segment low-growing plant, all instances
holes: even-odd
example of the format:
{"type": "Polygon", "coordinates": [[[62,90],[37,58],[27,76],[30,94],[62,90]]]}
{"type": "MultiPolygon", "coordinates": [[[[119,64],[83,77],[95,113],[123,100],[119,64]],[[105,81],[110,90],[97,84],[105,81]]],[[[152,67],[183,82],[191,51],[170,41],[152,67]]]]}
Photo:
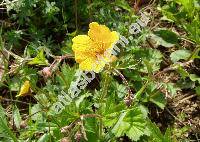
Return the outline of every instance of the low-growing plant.
{"type": "MultiPolygon", "coordinates": [[[[1,103],[0,108],[0,141],[12,141],[16,142],[33,141],[44,142],[59,141],[63,142],[78,141],[138,141],[161,142],[190,141],[191,136],[184,136],[186,132],[191,132],[190,126],[184,123],[188,115],[181,112],[182,116],[177,116],[172,113],[170,103],[177,95],[189,91],[191,98],[198,97],[200,93],[200,66],[199,15],[200,5],[197,0],[183,0],[167,1],[163,0],[151,3],[143,8],[139,7],[140,0],[136,2],[141,11],[133,10],[132,0],[101,0],[73,0],[44,0],[4,0],[0,5],[0,10],[2,14],[0,33],[0,99],[1,103]],[[160,114],[166,121],[162,123],[155,117],[160,114]],[[182,127],[171,125],[175,120],[181,123],[182,127]],[[162,113],[168,112],[167,117],[162,113]],[[173,117],[173,121],[167,118],[173,117]]],[[[177,101],[177,105],[185,100],[177,101]]],[[[195,135],[198,140],[198,132],[195,135]]]]}

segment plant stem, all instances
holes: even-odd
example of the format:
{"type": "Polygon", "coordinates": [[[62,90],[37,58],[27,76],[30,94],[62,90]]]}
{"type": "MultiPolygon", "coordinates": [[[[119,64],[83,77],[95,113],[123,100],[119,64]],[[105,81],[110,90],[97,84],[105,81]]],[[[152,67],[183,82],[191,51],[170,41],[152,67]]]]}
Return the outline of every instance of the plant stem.
{"type": "MultiPolygon", "coordinates": [[[[102,111],[103,106],[103,102],[105,97],[106,97],[108,91],[109,79],[110,81],[109,76],[109,74],[107,73],[105,73],[104,84],[102,89],[103,89],[102,93],[99,100],[99,104],[100,106],[99,111],[99,115],[102,116],[103,110],[102,111]]],[[[103,123],[102,119],[98,120],[100,121],[99,124],[100,122],[99,127],[99,137],[101,140],[101,138],[103,131],[103,123]]]]}
{"type": "Polygon", "coordinates": [[[72,129],[77,123],[81,121],[81,117],[82,119],[87,118],[96,118],[94,117],[102,119],[101,118],[101,116],[97,114],[82,114],[84,115],[80,115],[80,118],[74,121],[69,125],[65,126],[60,129],[61,131],[61,133],[66,133],[67,131],[72,129]]]}
{"type": "Polygon", "coordinates": [[[133,101],[134,94],[132,92],[130,87],[129,86],[128,82],[122,73],[116,69],[113,70],[119,75],[123,82],[126,86],[128,91],[128,95],[124,98],[124,101],[127,107],[130,107],[133,101]]]}

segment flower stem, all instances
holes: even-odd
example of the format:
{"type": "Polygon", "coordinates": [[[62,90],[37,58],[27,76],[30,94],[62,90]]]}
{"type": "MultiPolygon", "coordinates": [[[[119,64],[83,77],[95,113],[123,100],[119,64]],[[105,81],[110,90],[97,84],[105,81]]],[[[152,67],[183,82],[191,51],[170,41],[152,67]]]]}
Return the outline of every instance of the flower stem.
{"type": "Polygon", "coordinates": [[[116,69],[113,70],[119,75],[123,82],[126,86],[128,91],[128,95],[124,98],[125,104],[129,107],[132,103],[134,94],[133,96],[133,94],[129,86],[128,82],[122,73],[116,69]]]}
{"type": "MultiPolygon", "coordinates": [[[[99,104],[100,106],[99,111],[99,115],[103,116],[102,115],[103,111],[103,103],[104,99],[106,96],[108,91],[108,87],[110,79],[109,78],[109,74],[107,73],[105,73],[104,80],[103,89],[102,87],[103,90],[99,100],[99,104]]],[[[103,131],[103,122],[101,118],[99,121],[100,125],[99,123],[99,137],[101,140],[101,138],[103,131]]]]}

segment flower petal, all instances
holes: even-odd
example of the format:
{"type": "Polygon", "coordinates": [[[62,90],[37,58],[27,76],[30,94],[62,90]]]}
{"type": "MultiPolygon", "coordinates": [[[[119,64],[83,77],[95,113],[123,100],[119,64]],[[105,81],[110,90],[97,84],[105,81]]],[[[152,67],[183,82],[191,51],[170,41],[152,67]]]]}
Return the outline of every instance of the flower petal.
{"type": "Polygon", "coordinates": [[[111,47],[112,45],[113,47],[113,44],[119,40],[119,36],[117,32],[113,31],[112,33],[109,29],[109,28],[104,25],[99,25],[99,24],[95,22],[91,22],[89,26],[90,28],[88,32],[88,35],[91,39],[96,45],[95,47],[98,48],[98,49],[101,53],[102,51],[107,49],[111,47]]]}
{"type": "Polygon", "coordinates": [[[94,56],[93,54],[84,52],[77,51],[76,53],[75,51],[75,60],[77,63],[81,63],[82,62],[88,58],[90,58],[94,56]]]}
{"type": "Polygon", "coordinates": [[[91,41],[90,37],[86,35],[79,35],[77,36],[72,39],[73,45],[72,46],[72,50],[75,51],[86,52],[89,48],[90,50],[91,41]]]}
{"type": "Polygon", "coordinates": [[[88,32],[88,36],[86,35],[81,35],[77,36],[72,39],[73,42],[72,49],[74,51],[75,55],[75,59],[79,64],[79,68],[83,70],[89,71],[93,71],[97,72],[101,71],[106,64],[112,61],[112,57],[111,54],[114,44],[119,40],[119,36],[116,31],[111,32],[108,27],[107,27],[104,25],[99,25],[99,24],[95,22],[91,22],[89,26],[90,28],[88,32]]]}
{"type": "Polygon", "coordinates": [[[93,71],[97,73],[101,71],[105,65],[106,63],[103,61],[102,60],[98,62],[96,58],[87,58],[87,59],[79,64],[79,68],[82,70],[89,71],[93,71]]]}
{"type": "Polygon", "coordinates": [[[16,97],[26,96],[26,95],[30,94],[30,82],[29,81],[25,81],[21,88],[19,93],[16,97]]]}
{"type": "Polygon", "coordinates": [[[105,43],[110,42],[110,38],[111,32],[109,29],[109,28],[104,25],[99,25],[99,24],[95,22],[91,22],[89,26],[90,28],[88,32],[88,36],[95,42],[103,42],[105,43]]]}

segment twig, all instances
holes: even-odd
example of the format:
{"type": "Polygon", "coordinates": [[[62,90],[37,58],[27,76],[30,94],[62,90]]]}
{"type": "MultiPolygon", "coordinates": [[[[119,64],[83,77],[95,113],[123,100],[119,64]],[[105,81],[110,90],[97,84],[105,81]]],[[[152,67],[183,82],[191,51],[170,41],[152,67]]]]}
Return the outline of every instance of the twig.
{"type": "Polygon", "coordinates": [[[175,107],[176,107],[181,103],[196,96],[196,94],[192,94],[194,95],[191,95],[182,99],[183,100],[178,101],[178,102],[175,107]]]}
{"type": "Polygon", "coordinates": [[[67,58],[73,58],[74,56],[70,54],[65,54],[67,55],[59,56],[53,56],[55,59],[52,63],[49,68],[51,70],[49,71],[54,71],[54,70],[59,63],[63,60],[67,58]]]}
{"type": "Polygon", "coordinates": [[[124,100],[126,104],[128,107],[132,104],[134,94],[133,96],[133,94],[129,86],[128,82],[122,73],[116,69],[113,70],[120,76],[120,77],[126,86],[128,91],[128,96],[126,96],[124,100]]]}
{"type": "Polygon", "coordinates": [[[114,69],[117,74],[118,74],[125,84],[126,85],[130,96],[133,97],[133,94],[129,86],[128,82],[122,73],[115,69],[114,69]]]}
{"type": "Polygon", "coordinates": [[[0,102],[1,100],[5,101],[16,102],[29,105],[30,103],[23,102],[18,100],[13,100],[5,98],[0,97],[0,102]]]}
{"type": "Polygon", "coordinates": [[[169,71],[176,70],[180,65],[182,67],[187,66],[187,65],[192,63],[193,61],[194,60],[189,60],[189,61],[182,63],[177,64],[174,66],[167,67],[163,69],[163,70],[154,75],[154,77],[156,77],[161,74],[169,71]]]}
{"type": "Polygon", "coordinates": [[[2,50],[0,50],[0,53],[3,55],[7,62],[9,62],[9,60],[8,60],[6,55],[4,54],[2,50]]]}
{"type": "Polygon", "coordinates": [[[174,115],[170,112],[168,108],[165,108],[169,114],[182,124],[185,126],[185,124],[174,115]]]}
{"type": "Polygon", "coordinates": [[[194,44],[196,43],[186,38],[182,37],[181,38],[181,39],[188,42],[192,44],[194,44]]]}
{"type": "Polygon", "coordinates": [[[57,59],[59,59],[63,60],[67,58],[74,58],[74,56],[70,54],[65,54],[67,55],[59,56],[53,56],[57,59]]]}

